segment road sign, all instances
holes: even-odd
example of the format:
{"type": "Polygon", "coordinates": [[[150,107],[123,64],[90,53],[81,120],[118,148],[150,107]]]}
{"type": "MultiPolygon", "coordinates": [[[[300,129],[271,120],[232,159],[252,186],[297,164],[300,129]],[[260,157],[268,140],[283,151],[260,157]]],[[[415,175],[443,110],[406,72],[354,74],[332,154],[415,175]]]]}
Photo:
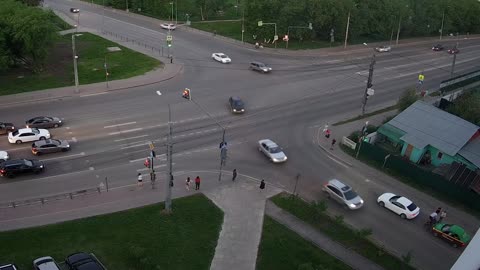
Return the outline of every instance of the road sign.
{"type": "Polygon", "coordinates": [[[263,21],[258,21],[258,25],[260,28],[263,24],[263,21]]]}
{"type": "Polygon", "coordinates": [[[278,39],[278,35],[274,35],[274,41],[277,41],[278,39]]]}
{"type": "Polygon", "coordinates": [[[369,88],[367,90],[367,95],[370,96],[374,95],[374,90],[375,89],[369,88]]]}
{"type": "Polygon", "coordinates": [[[167,35],[166,40],[168,41],[172,41],[173,40],[173,36],[171,35],[167,35]]]}
{"type": "Polygon", "coordinates": [[[418,79],[419,81],[423,82],[424,80],[424,75],[423,74],[419,74],[418,79]]]}

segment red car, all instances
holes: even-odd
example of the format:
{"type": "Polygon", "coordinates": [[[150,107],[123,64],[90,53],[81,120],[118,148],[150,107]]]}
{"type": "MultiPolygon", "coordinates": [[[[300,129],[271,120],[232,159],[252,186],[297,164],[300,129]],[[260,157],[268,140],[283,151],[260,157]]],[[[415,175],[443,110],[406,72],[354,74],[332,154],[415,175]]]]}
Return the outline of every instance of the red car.
{"type": "Polygon", "coordinates": [[[446,51],[450,54],[458,54],[459,52],[458,48],[454,47],[455,48],[452,48],[446,51]]]}

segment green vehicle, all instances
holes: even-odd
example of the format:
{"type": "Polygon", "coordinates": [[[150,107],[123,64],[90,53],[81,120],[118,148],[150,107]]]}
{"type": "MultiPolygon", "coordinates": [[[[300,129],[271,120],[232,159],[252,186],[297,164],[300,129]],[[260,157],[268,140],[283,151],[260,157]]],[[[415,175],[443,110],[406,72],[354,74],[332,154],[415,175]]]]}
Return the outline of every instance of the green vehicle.
{"type": "Polygon", "coordinates": [[[432,227],[432,232],[434,236],[440,237],[450,242],[451,243],[453,247],[463,247],[469,242],[471,238],[470,237],[465,231],[463,228],[457,225],[451,224],[438,223],[432,227]]]}

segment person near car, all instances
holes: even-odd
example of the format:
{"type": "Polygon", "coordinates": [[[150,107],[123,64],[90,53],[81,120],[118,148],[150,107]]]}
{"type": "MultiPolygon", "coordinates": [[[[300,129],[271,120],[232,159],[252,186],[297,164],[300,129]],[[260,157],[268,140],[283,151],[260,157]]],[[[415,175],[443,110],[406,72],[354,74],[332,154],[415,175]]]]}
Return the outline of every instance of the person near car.
{"type": "Polygon", "coordinates": [[[143,178],[141,173],[138,173],[137,178],[137,186],[139,187],[143,187],[143,178]]]}
{"type": "Polygon", "coordinates": [[[200,188],[200,186],[201,180],[199,176],[198,175],[195,179],[195,190],[199,190],[200,188]]]}
{"type": "Polygon", "coordinates": [[[441,211],[439,217],[439,221],[437,222],[441,223],[444,218],[446,218],[447,214],[445,210],[441,211]]]}
{"type": "Polygon", "coordinates": [[[191,190],[190,189],[190,184],[191,182],[190,177],[187,177],[185,186],[187,191],[191,190]]]}
{"type": "Polygon", "coordinates": [[[237,176],[237,171],[238,170],[234,169],[232,175],[232,181],[236,181],[235,180],[237,176]]]}

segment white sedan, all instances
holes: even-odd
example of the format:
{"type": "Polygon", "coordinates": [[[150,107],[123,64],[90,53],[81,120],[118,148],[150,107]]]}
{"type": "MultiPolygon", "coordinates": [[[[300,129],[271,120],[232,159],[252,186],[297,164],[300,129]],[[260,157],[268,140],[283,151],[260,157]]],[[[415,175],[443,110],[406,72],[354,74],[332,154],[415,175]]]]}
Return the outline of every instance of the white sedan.
{"type": "Polygon", "coordinates": [[[287,157],[280,147],[274,142],[272,140],[268,139],[263,139],[258,142],[259,150],[259,151],[263,153],[274,163],[286,162],[287,161],[287,157]]]}
{"type": "Polygon", "coordinates": [[[381,47],[377,47],[374,49],[378,52],[389,52],[391,51],[391,47],[389,46],[379,46],[381,47]]]}
{"type": "Polygon", "coordinates": [[[176,25],[175,24],[171,24],[164,23],[160,24],[160,25],[162,29],[170,30],[174,30],[176,29],[176,25]]]}
{"type": "Polygon", "coordinates": [[[411,201],[405,197],[396,195],[392,193],[385,193],[378,197],[377,202],[379,205],[388,209],[395,213],[404,219],[412,219],[418,216],[419,212],[420,212],[420,208],[411,201]]]}
{"type": "Polygon", "coordinates": [[[23,128],[25,129],[20,129],[15,131],[8,134],[8,139],[10,143],[14,143],[19,144],[25,142],[35,141],[48,139],[50,138],[50,134],[48,130],[44,129],[30,128],[23,128]]]}
{"type": "Polygon", "coordinates": [[[223,53],[213,53],[212,56],[213,59],[217,61],[225,64],[227,63],[231,63],[231,59],[226,55],[223,53]]]}
{"type": "Polygon", "coordinates": [[[7,152],[5,151],[0,151],[0,163],[5,161],[9,159],[9,156],[7,152]]]}

